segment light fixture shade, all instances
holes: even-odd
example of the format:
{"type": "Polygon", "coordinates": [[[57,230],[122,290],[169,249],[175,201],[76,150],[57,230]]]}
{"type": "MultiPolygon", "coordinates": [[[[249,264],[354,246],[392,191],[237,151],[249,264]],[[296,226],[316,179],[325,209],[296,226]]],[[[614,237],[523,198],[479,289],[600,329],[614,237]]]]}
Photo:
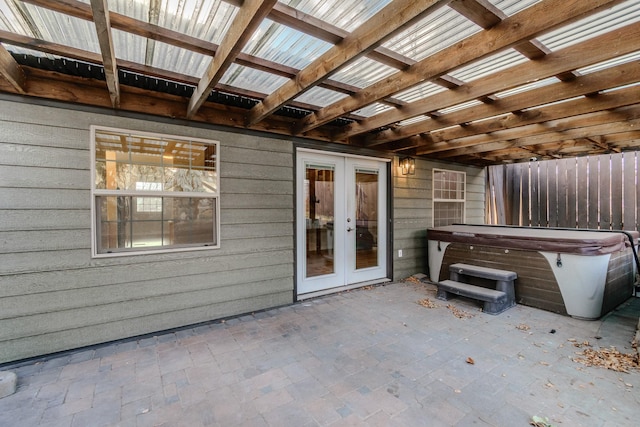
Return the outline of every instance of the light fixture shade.
{"type": "Polygon", "coordinates": [[[402,175],[414,175],[415,173],[415,159],[410,157],[407,157],[400,160],[400,164],[401,170],[402,175]]]}

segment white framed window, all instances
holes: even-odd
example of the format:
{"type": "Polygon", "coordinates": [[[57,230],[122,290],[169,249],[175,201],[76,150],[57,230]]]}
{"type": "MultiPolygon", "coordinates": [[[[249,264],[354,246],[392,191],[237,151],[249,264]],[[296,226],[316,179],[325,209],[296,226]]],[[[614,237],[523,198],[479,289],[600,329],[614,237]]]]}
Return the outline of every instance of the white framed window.
{"type": "Polygon", "coordinates": [[[92,183],[92,253],[94,257],[117,256],[161,252],[219,248],[219,145],[217,141],[120,129],[91,126],[92,183]]]}
{"type": "Polygon", "coordinates": [[[466,183],[466,173],[462,172],[440,169],[433,169],[433,227],[442,226],[465,222],[465,205],[466,183]]]}

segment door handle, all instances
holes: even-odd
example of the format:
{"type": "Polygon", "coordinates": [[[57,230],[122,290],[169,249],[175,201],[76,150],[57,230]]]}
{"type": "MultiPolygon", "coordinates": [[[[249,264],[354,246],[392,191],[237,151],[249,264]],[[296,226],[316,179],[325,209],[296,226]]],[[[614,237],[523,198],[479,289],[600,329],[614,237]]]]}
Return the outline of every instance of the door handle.
{"type": "Polygon", "coordinates": [[[353,231],[353,228],[349,227],[347,228],[347,232],[349,232],[353,231]]]}

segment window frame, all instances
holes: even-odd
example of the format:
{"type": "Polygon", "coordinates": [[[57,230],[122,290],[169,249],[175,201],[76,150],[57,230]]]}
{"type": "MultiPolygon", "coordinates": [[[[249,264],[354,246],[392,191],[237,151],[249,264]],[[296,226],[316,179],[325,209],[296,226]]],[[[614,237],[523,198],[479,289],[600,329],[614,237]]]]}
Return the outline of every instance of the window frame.
{"type": "Polygon", "coordinates": [[[432,226],[435,227],[436,221],[436,203],[460,203],[462,206],[462,223],[466,222],[466,197],[467,193],[466,174],[467,172],[447,169],[435,168],[432,171],[432,226]],[[438,172],[453,173],[461,176],[463,188],[462,191],[462,198],[451,199],[447,198],[436,198],[436,175],[438,172]]]}
{"type": "Polygon", "coordinates": [[[90,158],[91,166],[90,170],[91,188],[91,258],[107,258],[129,256],[210,250],[220,248],[220,162],[220,142],[216,140],[193,137],[182,135],[177,135],[118,128],[95,125],[90,125],[90,158]],[[215,146],[215,185],[216,191],[210,192],[201,192],[141,190],[113,190],[96,188],[96,134],[101,131],[120,134],[128,136],[137,136],[155,139],[171,139],[191,143],[197,143],[215,146]],[[211,199],[214,212],[213,227],[214,234],[211,244],[200,243],[168,246],[155,246],[147,249],[135,248],[119,249],[115,251],[101,252],[99,243],[100,227],[98,223],[98,199],[105,196],[118,197],[146,197],[173,198],[182,198],[211,199]]]}

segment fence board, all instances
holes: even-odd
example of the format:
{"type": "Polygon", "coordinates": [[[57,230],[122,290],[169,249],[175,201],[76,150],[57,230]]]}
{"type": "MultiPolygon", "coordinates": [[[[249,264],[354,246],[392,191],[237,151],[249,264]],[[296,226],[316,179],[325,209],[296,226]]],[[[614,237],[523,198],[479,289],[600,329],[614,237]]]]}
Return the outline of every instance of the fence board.
{"type": "Polygon", "coordinates": [[[632,152],[624,152],[623,169],[623,230],[637,230],[636,214],[637,210],[636,193],[636,188],[637,184],[636,179],[636,153],[632,152]]]}
{"type": "Polygon", "coordinates": [[[506,225],[516,225],[520,223],[519,219],[520,205],[520,172],[521,168],[518,164],[518,167],[505,167],[505,188],[506,198],[505,202],[506,204],[505,209],[507,210],[506,221],[506,225]]]}
{"type": "Polygon", "coordinates": [[[549,227],[549,218],[548,214],[549,202],[548,198],[549,196],[548,184],[549,178],[549,172],[550,162],[542,162],[538,164],[539,172],[539,225],[543,227],[549,227]]]}
{"type": "Polygon", "coordinates": [[[530,208],[531,226],[540,226],[540,215],[539,192],[539,163],[530,163],[529,173],[530,179],[530,208]]]}
{"type": "Polygon", "coordinates": [[[522,165],[521,172],[521,181],[520,190],[522,198],[522,203],[521,210],[523,219],[520,225],[528,226],[532,225],[531,222],[531,216],[530,212],[531,202],[531,191],[530,170],[530,166],[528,163],[522,165]]]}
{"type": "Polygon", "coordinates": [[[578,222],[576,208],[576,192],[577,194],[576,181],[577,163],[575,157],[566,162],[566,186],[560,185],[558,187],[563,187],[566,191],[566,227],[573,228],[578,227],[578,222]]]}
{"type": "Polygon", "coordinates": [[[640,227],[640,181],[637,170],[640,160],[636,152],[626,152],[606,155],[514,164],[505,166],[504,177],[507,190],[505,212],[511,212],[507,219],[512,225],[602,229],[620,229],[635,230],[640,227]]]}
{"type": "Polygon", "coordinates": [[[610,164],[611,168],[610,178],[611,182],[611,193],[609,198],[611,210],[611,228],[619,230],[623,229],[623,219],[622,215],[623,208],[622,204],[623,200],[623,185],[622,181],[623,171],[623,156],[621,153],[611,154],[610,164]]]}
{"type": "Polygon", "coordinates": [[[589,186],[587,203],[588,213],[588,221],[587,228],[598,229],[600,224],[599,215],[599,161],[597,157],[589,157],[588,162],[589,177],[588,180],[589,186]]]}
{"type": "Polygon", "coordinates": [[[589,157],[581,157],[577,159],[576,170],[576,180],[579,185],[574,193],[576,196],[576,208],[577,224],[578,228],[589,228],[589,222],[588,217],[589,209],[588,205],[589,197],[589,157]]]}

